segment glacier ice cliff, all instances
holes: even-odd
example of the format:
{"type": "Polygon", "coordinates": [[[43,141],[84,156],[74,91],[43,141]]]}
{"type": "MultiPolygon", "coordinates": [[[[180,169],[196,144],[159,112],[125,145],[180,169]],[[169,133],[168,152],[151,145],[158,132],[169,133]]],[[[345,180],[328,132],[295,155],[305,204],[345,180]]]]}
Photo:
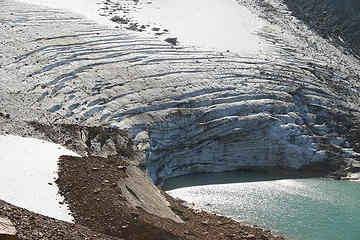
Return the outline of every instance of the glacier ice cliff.
{"type": "Polygon", "coordinates": [[[29,5],[9,0],[1,0],[0,5],[0,56],[0,108],[3,113],[10,114],[10,118],[1,118],[1,133],[22,131],[26,128],[18,122],[37,121],[51,124],[60,123],[75,123],[85,125],[102,125],[129,130],[138,149],[145,153],[140,163],[146,166],[152,179],[159,184],[167,178],[188,173],[233,170],[243,168],[291,168],[298,169],[305,165],[322,162],[331,169],[338,167],[348,168],[357,165],[358,153],[353,149],[357,142],[348,135],[359,121],[360,61],[319,36],[290,14],[286,6],[281,0],[248,1],[237,1],[263,20],[264,25],[257,34],[270,45],[269,50],[257,55],[241,55],[229,52],[204,51],[200,48],[176,46],[130,31],[102,26],[64,11],[29,5]]]}

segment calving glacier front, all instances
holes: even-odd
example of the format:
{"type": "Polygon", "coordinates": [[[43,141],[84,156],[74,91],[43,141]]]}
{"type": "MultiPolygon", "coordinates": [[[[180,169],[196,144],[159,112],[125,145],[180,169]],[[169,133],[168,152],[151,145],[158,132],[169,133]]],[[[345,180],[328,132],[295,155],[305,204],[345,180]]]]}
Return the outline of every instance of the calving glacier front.
{"type": "MultiPolygon", "coordinates": [[[[339,147],[344,147],[345,140],[332,130],[316,121],[316,116],[308,117],[313,114],[309,110],[305,112],[296,111],[297,105],[295,98],[300,97],[284,93],[282,101],[273,99],[263,99],[253,100],[259,94],[249,95],[247,99],[237,100],[230,104],[211,104],[211,109],[196,108],[196,103],[192,108],[199,110],[182,115],[181,110],[177,109],[178,113],[171,114],[170,119],[160,123],[148,125],[150,147],[148,149],[148,170],[153,179],[160,180],[179,175],[195,172],[212,172],[251,167],[285,167],[298,169],[304,165],[323,161],[330,157],[330,153],[323,148],[321,142],[324,137],[337,143],[339,147]]],[[[224,101],[234,100],[237,96],[227,96],[224,101]]],[[[143,142],[144,138],[137,137],[138,142],[143,142]]],[[[142,131],[140,135],[145,135],[142,131]]]]}
{"type": "Polygon", "coordinates": [[[200,47],[174,46],[158,39],[127,30],[100,26],[82,18],[76,18],[66,12],[29,6],[36,14],[26,15],[14,22],[8,11],[21,11],[21,5],[7,0],[2,2],[0,13],[2,21],[1,31],[5,33],[1,38],[3,42],[16,38],[16,51],[12,51],[8,45],[2,50],[8,53],[3,57],[0,69],[1,88],[0,107],[18,121],[33,120],[49,123],[77,123],[91,125],[102,125],[128,129],[138,147],[145,152],[142,164],[146,165],[152,179],[160,184],[166,178],[193,172],[232,170],[242,168],[288,167],[297,169],[307,164],[324,162],[329,170],[357,166],[357,154],[353,148],[356,140],[349,138],[350,129],[355,129],[359,113],[360,65],[358,59],[346,54],[310,30],[290,14],[281,0],[255,1],[238,1],[257,16],[262,18],[263,24],[256,34],[269,45],[266,51],[252,55],[205,50],[200,47]]]}

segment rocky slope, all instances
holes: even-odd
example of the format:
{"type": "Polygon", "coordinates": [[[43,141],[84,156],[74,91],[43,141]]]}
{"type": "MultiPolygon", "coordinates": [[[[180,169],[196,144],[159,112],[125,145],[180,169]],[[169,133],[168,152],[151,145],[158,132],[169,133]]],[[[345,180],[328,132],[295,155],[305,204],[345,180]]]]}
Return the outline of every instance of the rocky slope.
{"type": "Polygon", "coordinates": [[[329,39],[336,44],[344,48],[344,51],[350,51],[359,57],[360,53],[360,2],[356,0],[346,0],[330,1],[322,0],[318,1],[310,0],[302,0],[298,1],[292,0],[286,0],[285,2],[296,17],[303,21],[310,27],[317,31],[322,36],[329,39]]]}
{"type": "Polygon", "coordinates": [[[245,226],[233,220],[198,210],[194,210],[173,199],[155,187],[149,177],[138,168],[130,164],[124,157],[118,155],[109,158],[91,157],[84,158],[64,157],[60,160],[60,169],[59,178],[57,182],[66,199],[69,203],[77,223],[84,225],[95,231],[126,239],[142,239],[146,240],[173,239],[260,239],[284,239],[275,236],[269,232],[256,227],[245,226]]]}
{"type": "MultiPolygon", "coordinates": [[[[21,208],[15,206],[1,200],[0,201],[0,217],[4,217],[9,220],[13,223],[17,233],[15,238],[13,237],[14,240],[23,239],[69,239],[80,240],[82,239],[121,240],[120,238],[117,238],[98,233],[78,224],[73,224],[66,222],[61,221],[31,212],[21,208]]],[[[8,240],[12,236],[4,236],[0,234],[0,238],[8,240]]]]}

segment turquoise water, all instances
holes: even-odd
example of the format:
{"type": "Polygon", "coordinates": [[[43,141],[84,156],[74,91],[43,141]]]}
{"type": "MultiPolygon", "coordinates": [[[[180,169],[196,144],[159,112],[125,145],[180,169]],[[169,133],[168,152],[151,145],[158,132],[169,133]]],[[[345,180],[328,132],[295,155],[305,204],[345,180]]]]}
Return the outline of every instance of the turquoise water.
{"type": "Polygon", "coordinates": [[[261,226],[273,230],[289,239],[300,240],[360,240],[360,182],[339,181],[319,178],[299,179],[281,179],[268,175],[257,173],[228,172],[230,173],[193,174],[168,180],[163,187],[171,196],[179,198],[203,208],[228,216],[240,221],[261,226]]]}

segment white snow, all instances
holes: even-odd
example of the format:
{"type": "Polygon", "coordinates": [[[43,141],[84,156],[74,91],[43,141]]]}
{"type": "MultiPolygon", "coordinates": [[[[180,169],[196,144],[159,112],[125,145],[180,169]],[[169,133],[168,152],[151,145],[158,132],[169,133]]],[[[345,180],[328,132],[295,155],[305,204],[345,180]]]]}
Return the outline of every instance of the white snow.
{"type": "Polygon", "coordinates": [[[356,173],[351,173],[348,175],[348,179],[349,177],[351,181],[353,181],[360,182],[360,172],[356,173]]]}
{"type": "Polygon", "coordinates": [[[63,202],[63,198],[58,193],[58,188],[54,181],[57,177],[57,164],[58,158],[62,155],[67,155],[78,156],[77,154],[59,145],[45,141],[32,138],[27,138],[11,135],[0,135],[0,192],[0,199],[1,199],[17,206],[25,208],[31,211],[61,220],[72,222],[73,220],[66,205],[62,205],[58,202],[63,202]]]}
{"type": "Polygon", "coordinates": [[[158,26],[164,29],[168,29],[173,37],[177,37],[180,44],[194,46],[199,46],[222,51],[228,51],[244,54],[256,54],[260,51],[266,49],[266,43],[260,39],[256,33],[262,26],[260,19],[256,18],[248,9],[242,6],[234,0],[155,0],[151,1],[139,1],[136,10],[131,9],[130,16],[141,24],[153,26],[158,26]]]}
{"type": "MultiPolygon", "coordinates": [[[[248,9],[238,3],[234,0],[156,0],[150,1],[144,0],[140,0],[137,4],[130,8],[127,15],[141,25],[150,25],[151,27],[160,27],[169,30],[170,35],[164,35],[159,38],[176,37],[182,46],[194,46],[212,50],[229,51],[240,54],[255,55],[268,50],[268,45],[255,33],[262,28],[261,20],[253,15],[248,9]]],[[[19,1],[32,4],[38,4],[54,8],[62,8],[81,15],[103,25],[115,26],[116,24],[110,20],[110,17],[104,17],[99,15],[100,4],[101,0],[17,0],[19,1]]],[[[121,2],[118,3],[127,4],[127,1],[121,2]]]]}
{"type": "Polygon", "coordinates": [[[101,0],[18,0],[18,1],[31,4],[36,4],[46,6],[52,8],[54,8],[65,9],[77,14],[81,15],[86,18],[90,19],[100,24],[105,25],[114,26],[115,24],[107,18],[99,15],[99,11],[100,5],[101,0]]]}

